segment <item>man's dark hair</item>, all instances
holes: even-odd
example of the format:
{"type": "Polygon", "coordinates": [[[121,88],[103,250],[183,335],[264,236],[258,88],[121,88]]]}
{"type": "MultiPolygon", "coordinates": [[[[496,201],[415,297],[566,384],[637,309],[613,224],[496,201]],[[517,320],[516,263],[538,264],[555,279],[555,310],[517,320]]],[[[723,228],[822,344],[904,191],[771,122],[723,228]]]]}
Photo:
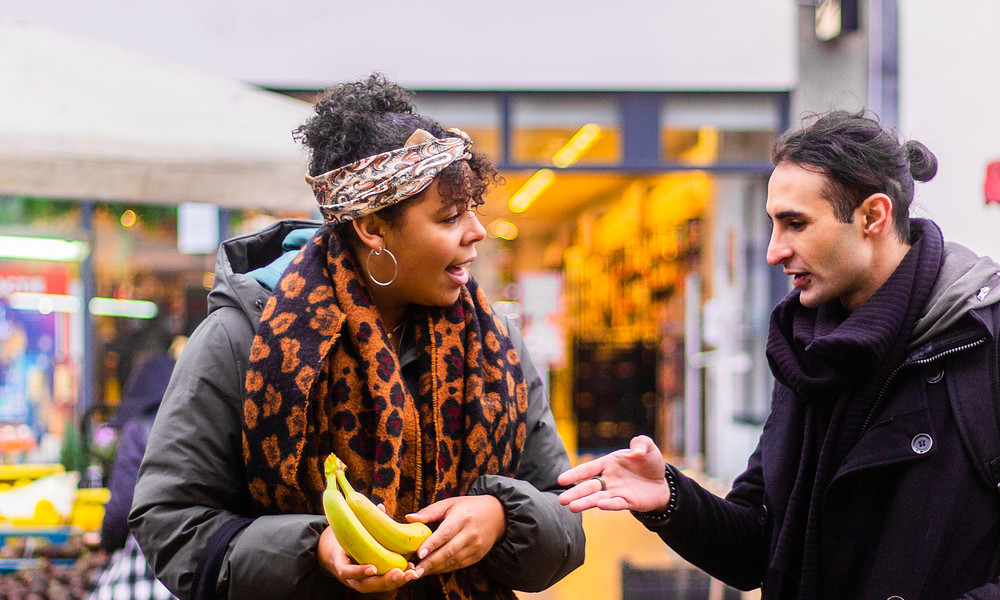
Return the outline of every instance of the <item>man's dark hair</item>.
{"type": "Polygon", "coordinates": [[[841,222],[850,223],[858,206],[873,193],[884,193],[892,200],[896,234],[904,242],[909,242],[909,209],[914,195],[915,181],[925,182],[933,178],[937,170],[937,159],[922,143],[915,141],[900,143],[895,132],[884,129],[875,116],[870,116],[863,110],[856,113],[838,110],[824,114],[807,117],[802,128],[785,134],[776,141],[772,151],[772,161],[775,166],[785,162],[822,173],[828,177],[823,196],[833,205],[835,215],[841,222]]]}

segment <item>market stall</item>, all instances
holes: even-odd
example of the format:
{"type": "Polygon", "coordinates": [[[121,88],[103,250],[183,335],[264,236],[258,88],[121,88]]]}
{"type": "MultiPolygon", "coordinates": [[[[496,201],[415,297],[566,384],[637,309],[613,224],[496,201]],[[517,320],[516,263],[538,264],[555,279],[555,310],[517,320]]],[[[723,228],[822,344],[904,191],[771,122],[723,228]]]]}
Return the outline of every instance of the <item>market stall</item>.
{"type": "Polygon", "coordinates": [[[309,104],[242,83],[146,57],[124,49],[68,35],[30,23],[0,18],[0,200],[0,235],[9,248],[0,254],[0,350],[0,495],[4,495],[0,525],[0,597],[10,585],[30,588],[43,596],[54,585],[67,597],[77,597],[94,565],[94,540],[108,492],[102,487],[111,456],[96,457],[88,410],[95,401],[95,258],[101,243],[115,242],[118,254],[128,253],[133,246],[95,237],[95,214],[111,202],[169,208],[188,203],[220,210],[264,209],[310,211],[314,203],[303,179],[306,160],[290,132],[308,116],[309,104]],[[10,217],[9,207],[24,204],[27,200],[55,207],[48,224],[38,227],[10,217]],[[41,240],[72,245],[78,251],[74,256],[57,258],[31,249],[41,240]],[[67,215],[76,221],[67,228],[59,220],[67,215]],[[84,472],[88,465],[99,469],[96,477],[84,472]]]}
{"type": "Polygon", "coordinates": [[[245,84],[151,58],[118,47],[68,35],[30,23],[0,19],[0,79],[5,93],[0,94],[0,195],[20,195],[87,200],[122,200],[175,205],[182,202],[204,202],[226,207],[270,207],[311,209],[310,189],[302,183],[306,160],[289,133],[307,116],[309,104],[245,84]]]}

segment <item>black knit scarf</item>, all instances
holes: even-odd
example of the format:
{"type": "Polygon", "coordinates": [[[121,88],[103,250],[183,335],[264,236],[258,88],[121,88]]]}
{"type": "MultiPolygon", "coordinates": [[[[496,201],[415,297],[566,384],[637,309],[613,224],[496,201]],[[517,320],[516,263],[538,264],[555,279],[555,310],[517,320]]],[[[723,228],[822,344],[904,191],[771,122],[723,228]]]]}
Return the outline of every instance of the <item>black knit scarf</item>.
{"type": "Polygon", "coordinates": [[[943,260],[943,240],[940,230],[930,221],[911,219],[913,244],[893,274],[870,299],[851,313],[837,299],[812,310],[800,304],[798,290],[791,293],[773,310],[766,353],[772,372],[779,383],[792,389],[805,405],[805,419],[798,471],[780,530],[771,568],[779,573],[769,580],[777,582],[778,590],[769,590],[769,598],[816,600],[822,598],[820,536],[822,498],[831,480],[863,432],[865,422],[881,390],[893,369],[903,361],[914,324],[922,313],[943,260]]]}

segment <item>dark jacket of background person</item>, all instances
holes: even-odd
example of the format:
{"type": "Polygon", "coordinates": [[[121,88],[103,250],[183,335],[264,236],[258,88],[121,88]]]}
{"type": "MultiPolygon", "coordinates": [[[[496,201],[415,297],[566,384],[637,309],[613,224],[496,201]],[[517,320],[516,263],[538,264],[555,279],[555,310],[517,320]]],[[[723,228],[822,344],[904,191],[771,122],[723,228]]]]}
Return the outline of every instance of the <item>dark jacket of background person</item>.
{"type": "MultiPolygon", "coordinates": [[[[320,225],[311,221],[283,221],[261,232],[226,241],[218,254],[215,284],[209,296],[209,315],[188,341],[156,421],[137,485],[129,524],[158,576],[178,597],[190,597],[193,584],[217,561],[217,579],[211,582],[222,598],[335,598],[346,588],[317,565],[316,542],[328,523],[323,515],[283,514],[254,517],[244,466],[242,429],[245,373],[254,331],[271,291],[245,273],[274,262],[282,253],[282,243],[292,230],[320,225]]],[[[520,590],[537,591],[550,585],[584,562],[584,537],[581,517],[559,505],[557,476],[570,465],[547,403],[540,378],[517,331],[508,323],[511,341],[520,356],[528,389],[527,437],[516,479],[487,474],[473,481],[469,495],[494,494],[506,509],[507,533],[478,564],[488,576],[520,590]]],[[[399,356],[407,386],[416,386],[415,353],[404,336],[399,356]]],[[[423,582],[418,579],[399,591],[404,594],[413,585],[418,591],[423,582]]]]}
{"type": "Polygon", "coordinates": [[[111,497],[105,508],[105,513],[101,529],[100,547],[110,552],[123,547],[129,532],[127,521],[139,468],[153,421],[165,391],[175,363],[173,356],[163,352],[149,357],[135,369],[126,384],[119,409],[108,424],[119,429],[119,444],[108,482],[111,497]]]}
{"type": "MultiPolygon", "coordinates": [[[[871,423],[835,475],[824,498],[819,552],[823,559],[822,586],[825,598],[932,600],[955,599],[1000,599],[1000,494],[998,488],[1000,457],[1000,438],[993,403],[998,392],[997,337],[1000,332],[1000,265],[955,244],[945,244],[944,261],[923,314],[910,338],[909,354],[886,387],[871,423]]],[[[678,472],[678,507],[666,524],[649,527],[685,558],[726,583],[746,590],[763,585],[763,600],[774,598],[778,575],[769,569],[797,471],[802,430],[786,424],[804,423],[804,402],[788,386],[775,384],[771,412],[750,463],[725,500],[712,495],[689,478],[678,472]]]]}

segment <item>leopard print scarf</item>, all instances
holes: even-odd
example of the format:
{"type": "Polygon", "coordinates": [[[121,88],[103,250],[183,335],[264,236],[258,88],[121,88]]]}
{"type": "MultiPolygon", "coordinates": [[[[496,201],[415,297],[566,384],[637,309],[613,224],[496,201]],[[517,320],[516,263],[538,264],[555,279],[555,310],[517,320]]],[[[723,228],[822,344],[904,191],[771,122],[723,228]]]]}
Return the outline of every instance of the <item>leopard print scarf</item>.
{"type": "MultiPolygon", "coordinates": [[[[398,519],[431,502],[466,493],[473,480],[484,474],[515,476],[526,436],[527,393],[522,371],[505,329],[473,280],[469,282],[454,305],[446,308],[412,308],[410,321],[418,347],[421,375],[416,398],[408,389],[380,318],[349,251],[329,227],[323,227],[287,268],[265,307],[251,351],[246,380],[243,438],[248,483],[255,508],[260,514],[295,513],[322,514],[323,462],[333,452],[346,462],[353,486],[382,504],[398,519]]],[[[513,592],[489,579],[475,566],[439,576],[446,599],[514,598],[513,592]]],[[[382,597],[398,598],[411,596],[406,586],[382,597]]]]}

